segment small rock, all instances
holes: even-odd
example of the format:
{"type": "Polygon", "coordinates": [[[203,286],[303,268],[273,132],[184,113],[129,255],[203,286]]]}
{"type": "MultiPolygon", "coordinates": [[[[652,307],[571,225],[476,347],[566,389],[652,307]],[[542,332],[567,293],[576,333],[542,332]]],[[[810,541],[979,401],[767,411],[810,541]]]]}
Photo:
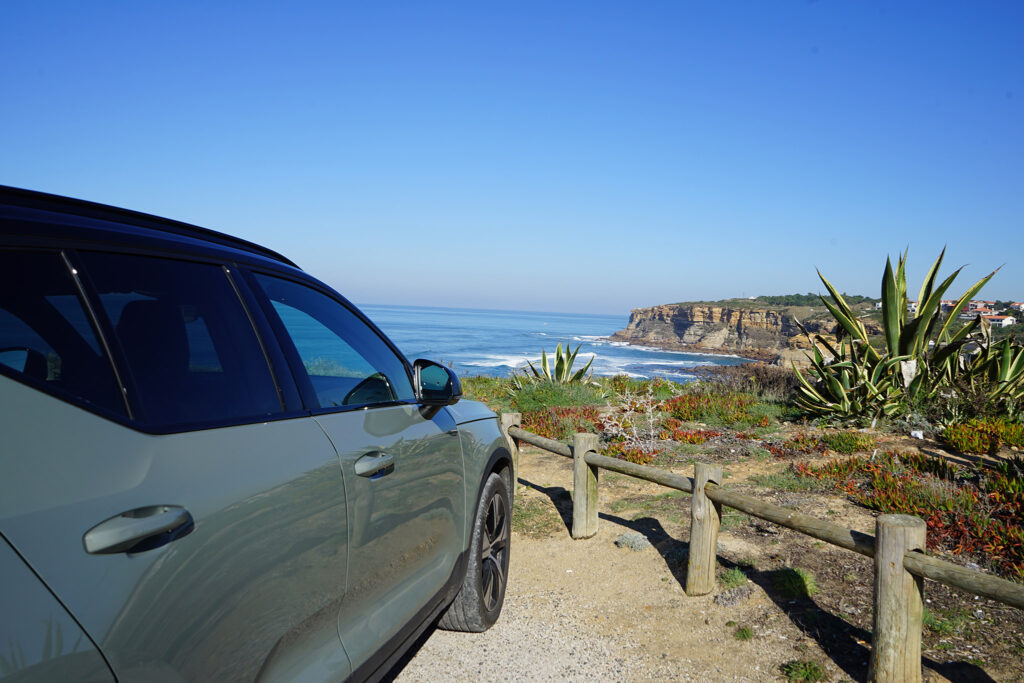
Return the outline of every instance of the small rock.
{"type": "Polygon", "coordinates": [[[922,430],[914,430],[910,432],[910,436],[915,439],[922,439],[924,438],[924,434],[922,430]]]}
{"type": "Polygon", "coordinates": [[[967,562],[965,566],[967,569],[974,570],[979,570],[980,568],[979,564],[971,562],[967,562]]]}
{"type": "Polygon", "coordinates": [[[723,592],[714,598],[714,603],[721,606],[733,606],[749,598],[754,589],[751,586],[747,585],[730,589],[723,592]]]}
{"type": "Polygon", "coordinates": [[[628,532],[615,539],[614,544],[618,547],[625,547],[635,551],[641,551],[653,546],[650,542],[644,535],[637,532],[628,532]]]}

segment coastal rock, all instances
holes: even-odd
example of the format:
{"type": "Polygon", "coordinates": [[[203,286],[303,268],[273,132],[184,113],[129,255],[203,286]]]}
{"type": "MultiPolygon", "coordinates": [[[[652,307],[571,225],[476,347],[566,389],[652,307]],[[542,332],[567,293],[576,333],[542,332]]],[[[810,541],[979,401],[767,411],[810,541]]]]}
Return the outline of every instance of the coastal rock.
{"type": "Polygon", "coordinates": [[[652,546],[649,540],[643,535],[637,532],[628,532],[621,535],[613,541],[617,547],[624,547],[634,551],[641,551],[652,546]]]}
{"type": "MultiPolygon", "coordinates": [[[[669,304],[632,310],[627,328],[613,334],[613,339],[630,343],[656,346],[667,349],[708,353],[729,353],[760,360],[779,362],[799,361],[804,358],[803,350],[810,350],[810,343],[797,324],[797,313],[801,314],[800,320],[812,334],[820,334],[831,342],[836,325],[830,317],[806,308],[798,311],[793,308],[767,308],[728,302],[669,304]]],[[[868,323],[868,332],[873,334],[876,325],[868,323]]]]}

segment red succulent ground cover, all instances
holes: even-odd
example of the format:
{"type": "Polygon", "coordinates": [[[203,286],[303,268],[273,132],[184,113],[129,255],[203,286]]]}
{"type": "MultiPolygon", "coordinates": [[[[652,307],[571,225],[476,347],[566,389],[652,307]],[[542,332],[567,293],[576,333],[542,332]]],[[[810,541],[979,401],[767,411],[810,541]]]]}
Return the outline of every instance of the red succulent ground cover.
{"type": "Polygon", "coordinates": [[[658,451],[651,451],[640,448],[627,446],[624,442],[610,442],[605,451],[605,455],[634,463],[643,465],[648,464],[653,461],[658,454],[658,451]]]}
{"type": "Polygon", "coordinates": [[[591,432],[600,429],[601,423],[599,409],[592,406],[574,406],[572,407],[553,407],[542,410],[524,412],[522,416],[523,428],[544,437],[556,439],[566,439],[578,431],[591,432]]]}
{"type": "Polygon", "coordinates": [[[722,432],[714,430],[688,430],[680,428],[676,428],[671,431],[663,430],[660,436],[663,439],[670,439],[682,443],[699,444],[704,443],[710,439],[716,438],[722,436],[722,432]]]}
{"type": "Polygon", "coordinates": [[[1024,459],[1018,458],[1002,461],[993,466],[962,467],[931,455],[888,451],[876,458],[848,458],[814,466],[804,462],[794,464],[793,469],[797,474],[829,482],[863,506],[885,513],[901,513],[919,516],[926,520],[929,531],[927,539],[929,549],[945,549],[955,554],[987,555],[993,568],[1002,574],[1019,581],[1024,581],[1024,459]]]}
{"type": "Polygon", "coordinates": [[[951,447],[963,453],[983,454],[987,453],[996,454],[1002,445],[1015,446],[1020,447],[1024,446],[1024,424],[1018,423],[1011,423],[1001,419],[985,419],[983,420],[972,420],[965,422],[951,425],[943,431],[942,438],[951,447]]]}
{"type": "Polygon", "coordinates": [[[688,393],[679,395],[665,401],[660,409],[668,413],[674,418],[684,421],[693,421],[715,417],[726,423],[730,423],[752,419],[749,410],[757,399],[749,394],[731,392],[727,393],[688,393]]]}
{"type": "Polygon", "coordinates": [[[823,453],[826,449],[825,445],[816,437],[799,432],[786,441],[779,443],[766,443],[765,448],[778,458],[782,458],[798,454],[823,453]]]}

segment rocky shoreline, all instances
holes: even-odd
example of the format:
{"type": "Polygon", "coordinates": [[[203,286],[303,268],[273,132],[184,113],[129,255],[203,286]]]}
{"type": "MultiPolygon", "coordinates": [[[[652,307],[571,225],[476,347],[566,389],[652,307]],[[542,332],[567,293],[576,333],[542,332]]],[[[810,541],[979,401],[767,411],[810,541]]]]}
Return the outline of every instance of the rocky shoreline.
{"type": "Polygon", "coordinates": [[[617,332],[611,336],[603,339],[605,341],[625,343],[631,346],[639,346],[663,349],[663,350],[712,355],[722,355],[735,356],[753,362],[760,362],[778,365],[782,357],[779,352],[763,349],[738,349],[712,348],[679,342],[659,340],[637,340],[619,336],[621,332],[617,332]]]}

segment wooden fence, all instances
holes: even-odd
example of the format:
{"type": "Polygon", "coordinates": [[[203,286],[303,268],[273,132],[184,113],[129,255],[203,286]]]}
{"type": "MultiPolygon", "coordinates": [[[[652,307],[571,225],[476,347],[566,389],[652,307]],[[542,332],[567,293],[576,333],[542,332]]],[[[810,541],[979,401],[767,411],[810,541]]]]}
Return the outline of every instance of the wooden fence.
{"type": "Polygon", "coordinates": [[[592,537],[598,531],[598,488],[600,468],[617,472],[691,494],[691,525],[686,590],[689,595],[708,595],[715,586],[716,553],[722,506],[730,507],[874,559],[875,572],[872,651],[868,677],[875,681],[921,681],[922,583],[925,578],[1024,610],[1024,586],[925,555],[926,523],[918,517],[896,514],[878,516],[875,536],[845,528],[721,487],[722,471],[718,466],[697,463],[692,478],[598,454],[599,437],[594,434],[576,434],[571,445],[522,430],[520,413],[503,413],[500,423],[512,449],[517,477],[520,441],[573,460],[573,506],[571,536],[575,539],[592,537]]]}

